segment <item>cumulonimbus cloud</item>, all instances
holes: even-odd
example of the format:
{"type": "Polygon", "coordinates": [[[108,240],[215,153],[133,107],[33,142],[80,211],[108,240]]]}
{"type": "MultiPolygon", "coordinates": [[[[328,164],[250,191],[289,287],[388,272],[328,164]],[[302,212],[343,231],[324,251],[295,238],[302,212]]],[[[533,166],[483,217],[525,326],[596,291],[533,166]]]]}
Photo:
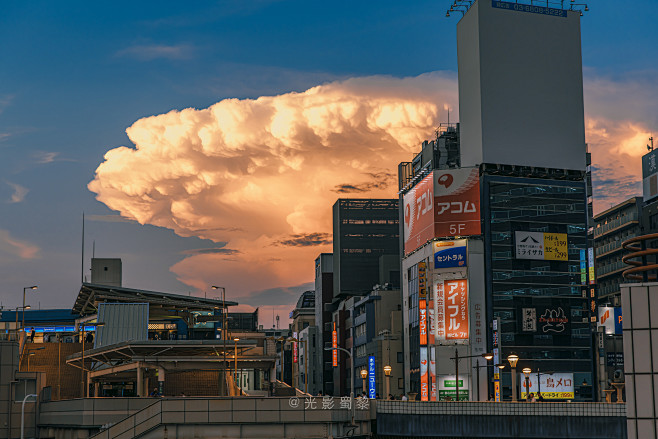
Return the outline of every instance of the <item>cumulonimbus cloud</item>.
{"type": "MultiPolygon", "coordinates": [[[[138,120],[126,131],[135,147],[121,147],[109,150],[89,187],[99,200],[125,217],[142,223],[170,228],[182,236],[194,236],[224,243],[232,251],[189,252],[184,259],[171,268],[181,281],[202,291],[210,285],[221,285],[227,287],[227,297],[252,303],[255,296],[269,289],[302,285],[313,279],[313,262],[319,253],[331,251],[331,207],[338,197],[393,198],[397,196],[396,166],[400,161],[410,161],[422,141],[432,137],[446,107],[457,111],[456,75],[449,73],[431,73],[412,78],[368,77],[324,84],[303,92],[241,100],[225,99],[206,109],[185,109],[138,120]]],[[[608,104],[598,85],[585,90],[586,99],[591,95],[587,121],[588,139],[600,180],[621,181],[633,173],[631,169],[621,174],[609,165],[616,160],[615,146],[631,134],[643,132],[644,122],[623,124],[623,120],[611,118],[599,107],[608,104]]]]}

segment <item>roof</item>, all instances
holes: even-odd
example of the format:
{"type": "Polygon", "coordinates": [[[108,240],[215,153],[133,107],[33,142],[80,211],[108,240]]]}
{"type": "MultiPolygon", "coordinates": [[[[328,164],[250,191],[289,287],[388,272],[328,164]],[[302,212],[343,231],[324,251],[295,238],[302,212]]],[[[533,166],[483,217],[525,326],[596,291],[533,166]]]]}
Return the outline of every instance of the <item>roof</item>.
{"type": "Polygon", "coordinates": [[[224,307],[235,306],[238,302],[224,301],[193,296],[188,296],[177,294],[136,289],[88,283],[83,283],[73,306],[73,313],[79,315],[93,314],[97,312],[97,304],[103,302],[148,303],[151,308],[178,309],[197,311],[210,311],[224,307]]]}
{"type": "MultiPolygon", "coordinates": [[[[78,316],[72,313],[71,309],[49,309],[47,310],[25,310],[25,320],[26,324],[49,323],[73,323],[78,316]]],[[[16,318],[16,311],[10,311],[2,310],[0,313],[0,322],[14,322],[16,318]]],[[[23,313],[21,309],[18,313],[18,319],[22,321],[23,313]]]]}

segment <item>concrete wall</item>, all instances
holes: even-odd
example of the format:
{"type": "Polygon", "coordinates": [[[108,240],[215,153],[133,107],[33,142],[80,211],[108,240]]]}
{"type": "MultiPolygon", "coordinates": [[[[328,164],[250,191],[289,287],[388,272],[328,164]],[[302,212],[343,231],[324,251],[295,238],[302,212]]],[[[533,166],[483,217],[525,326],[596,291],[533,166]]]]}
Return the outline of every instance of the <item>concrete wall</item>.
{"type": "Polygon", "coordinates": [[[621,284],[621,289],[623,324],[624,358],[625,385],[628,409],[628,437],[634,439],[658,438],[658,304],[658,283],[621,284]]]}
{"type": "Polygon", "coordinates": [[[579,12],[570,12],[564,17],[495,8],[490,0],[478,0],[457,25],[459,92],[461,135],[461,165],[465,167],[491,163],[585,170],[584,108],[583,101],[582,67],[579,12]]]}

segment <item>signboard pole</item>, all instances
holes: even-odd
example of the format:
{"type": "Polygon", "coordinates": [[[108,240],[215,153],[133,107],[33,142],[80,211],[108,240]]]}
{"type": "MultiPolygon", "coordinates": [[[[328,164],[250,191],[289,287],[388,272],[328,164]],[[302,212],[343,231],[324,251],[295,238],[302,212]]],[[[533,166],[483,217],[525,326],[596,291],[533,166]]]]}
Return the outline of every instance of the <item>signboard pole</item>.
{"type": "Polygon", "coordinates": [[[459,387],[460,389],[459,382],[459,359],[458,348],[456,348],[455,351],[455,374],[456,380],[455,378],[456,384],[456,401],[459,402],[459,387]]]}

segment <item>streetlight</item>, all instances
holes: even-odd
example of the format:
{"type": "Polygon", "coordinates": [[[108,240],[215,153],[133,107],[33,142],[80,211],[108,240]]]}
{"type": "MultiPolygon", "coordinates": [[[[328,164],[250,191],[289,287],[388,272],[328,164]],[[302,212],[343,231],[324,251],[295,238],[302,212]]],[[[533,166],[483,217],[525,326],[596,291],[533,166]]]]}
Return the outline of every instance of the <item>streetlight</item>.
{"type": "Polygon", "coordinates": [[[366,385],[367,381],[366,381],[368,376],[368,372],[366,369],[362,369],[360,372],[360,373],[362,380],[362,384],[363,392],[366,392],[366,385]]]}
{"type": "Polygon", "coordinates": [[[517,401],[516,377],[516,366],[519,359],[519,358],[516,354],[512,354],[507,357],[507,359],[512,369],[512,401],[515,402],[517,401]]]}
{"type": "Polygon", "coordinates": [[[525,383],[526,395],[528,395],[530,386],[529,385],[529,376],[531,372],[531,369],[527,367],[525,368],[523,368],[522,371],[525,377],[525,383]]]}
{"type": "MultiPolygon", "coordinates": [[[[238,380],[237,365],[237,343],[240,339],[236,337],[235,339],[234,337],[234,347],[235,345],[234,356],[235,361],[234,370],[234,378],[235,376],[237,381],[238,380]]],[[[240,393],[242,393],[240,386],[238,384],[238,388],[240,388],[240,393]]]]}
{"type": "Polygon", "coordinates": [[[26,290],[30,289],[31,290],[35,290],[39,287],[35,285],[34,286],[26,287],[23,288],[23,307],[22,320],[22,324],[21,328],[24,328],[25,316],[24,312],[25,310],[25,302],[26,290]]]}
{"type": "Polygon", "coordinates": [[[390,396],[390,381],[391,371],[392,369],[390,365],[386,365],[383,369],[384,369],[386,384],[386,396],[385,396],[387,399],[389,394],[390,396]]]}
{"type": "MultiPolygon", "coordinates": [[[[351,407],[351,424],[354,425],[355,414],[354,393],[354,377],[352,372],[350,373],[351,389],[350,397],[351,407]]],[[[354,371],[354,365],[352,359],[352,353],[346,349],[339,347],[328,347],[330,348],[325,347],[324,350],[329,351],[335,350],[339,350],[345,352],[350,358],[350,362],[352,366],[350,371],[354,371]]],[[[365,370],[362,370],[362,377],[365,370]]],[[[366,373],[367,375],[367,370],[366,373]]]]}
{"type": "Polygon", "coordinates": [[[226,289],[223,287],[213,285],[211,288],[216,290],[217,289],[222,289],[222,331],[221,331],[223,343],[223,369],[224,381],[226,385],[226,341],[227,333],[225,323],[226,321],[225,316],[226,312],[225,299],[225,295],[226,289]]]}
{"type": "MultiPolygon", "coordinates": [[[[484,367],[488,367],[488,363],[483,366],[479,366],[479,358],[476,358],[476,366],[473,367],[476,369],[476,378],[477,398],[479,402],[481,400],[480,395],[480,368],[484,367]]],[[[482,354],[482,356],[486,361],[487,363],[493,359],[493,354],[489,353],[484,353],[486,354],[482,354]]]]}
{"type": "MultiPolygon", "coordinates": [[[[487,353],[477,355],[463,356],[460,357],[459,354],[458,349],[455,349],[455,357],[449,358],[455,360],[455,372],[456,380],[455,378],[456,390],[456,401],[459,401],[459,360],[467,358],[478,358],[482,357],[488,360],[493,359],[493,354],[487,353]]],[[[479,388],[479,368],[478,370],[478,390],[479,388]]]]}
{"type": "Polygon", "coordinates": [[[29,305],[25,305],[22,307],[17,307],[14,309],[15,315],[15,320],[16,320],[15,324],[15,328],[16,338],[18,342],[18,335],[19,331],[18,322],[18,311],[22,309],[24,314],[24,310],[27,309],[31,309],[31,306],[29,305]]]}

